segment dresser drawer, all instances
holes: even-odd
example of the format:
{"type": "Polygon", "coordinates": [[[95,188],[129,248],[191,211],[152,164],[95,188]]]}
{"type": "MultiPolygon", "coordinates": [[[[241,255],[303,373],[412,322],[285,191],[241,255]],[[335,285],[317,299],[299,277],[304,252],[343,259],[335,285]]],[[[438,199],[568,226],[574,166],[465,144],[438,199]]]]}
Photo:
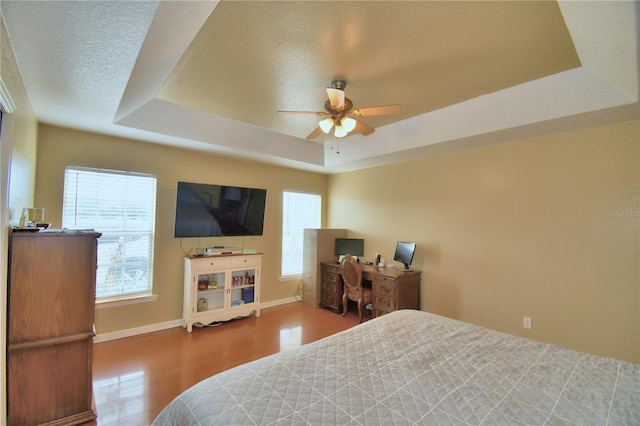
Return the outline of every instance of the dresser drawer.
{"type": "Polygon", "coordinates": [[[317,240],[318,242],[317,233],[315,232],[304,232],[303,238],[304,240],[304,246],[307,247],[312,247],[317,248],[317,240]]]}
{"type": "Polygon", "coordinates": [[[334,263],[336,264],[333,263],[329,264],[325,264],[323,265],[327,273],[339,274],[340,272],[340,264],[334,263]]]}
{"type": "Polygon", "coordinates": [[[314,259],[309,257],[309,258],[305,256],[304,260],[303,261],[303,272],[306,273],[315,273],[317,270],[317,264],[314,259]]]}
{"type": "Polygon", "coordinates": [[[385,311],[374,309],[373,313],[373,317],[376,318],[389,313],[393,311],[385,311]]]}
{"type": "Polygon", "coordinates": [[[387,284],[395,284],[397,283],[397,279],[393,277],[382,275],[378,275],[375,277],[375,281],[387,284]]]}
{"type": "Polygon", "coordinates": [[[191,262],[194,269],[202,267],[203,268],[211,269],[209,268],[211,267],[220,269],[230,267],[231,263],[230,257],[215,257],[211,256],[209,257],[204,257],[193,259],[191,262]]]}
{"type": "Polygon", "coordinates": [[[333,301],[337,295],[338,291],[338,290],[337,286],[333,283],[327,282],[322,282],[321,285],[321,290],[327,295],[328,299],[333,301]]]}
{"type": "Polygon", "coordinates": [[[309,246],[304,244],[303,248],[303,252],[304,256],[308,257],[312,257],[314,260],[317,259],[317,247],[314,245],[309,246]]]}
{"type": "Polygon", "coordinates": [[[322,264],[321,273],[321,280],[323,283],[327,283],[327,285],[335,286],[342,281],[340,281],[341,277],[339,271],[339,265],[336,264],[337,268],[332,264],[322,264]]]}
{"type": "Polygon", "coordinates": [[[397,286],[395,285],[376,280],[373,283],[373,291],[374,295],[386,297],[395,299],[397,296],[397,286]]]}
{"type": "Polygon", "coordinates": [[[321,280],[324,281],[334,283],[338,281],[339,275],[337,274],[329,273],[326,271],[322,271],[321,276],[321,280]]]}
{"type": "Polygon", "coordinates": [[[397,303],[395,299],[384,297],[378,295],[374,295],[374,305],[376,310],[389,312],[397,310],[397,303]]]}
{"type": "Polygon", "coordinates": [[[230,257],[229,259],[231,267],[242,266],[252,266],[254,267],[258,265],[255,258],[253,257],[230,257]]]}

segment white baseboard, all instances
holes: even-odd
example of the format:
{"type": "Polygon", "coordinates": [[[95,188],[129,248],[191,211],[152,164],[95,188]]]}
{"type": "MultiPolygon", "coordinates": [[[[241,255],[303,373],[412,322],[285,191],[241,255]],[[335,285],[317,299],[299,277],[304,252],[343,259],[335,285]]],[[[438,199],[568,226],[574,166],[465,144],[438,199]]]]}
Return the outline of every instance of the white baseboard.
{"type": "Polygon", "coordinates": [[[262,309],[281,305],[289,303],[295,302],[298,300],[294,297],[283,299],[282,299],[274,301],[262,303],[260,304],[260,308],[262,309]]]}
{"type": "Polygon", "coordinates": [[[98,334],[94,337],[94,343],[102,342],[144,334],[152,332],[159,331],[175,327],[181,327],[184,321],[180,319],[162,323],[152,324],[139,327],[98,334]]]}
{"type": "MultiPolygon", "coordinates": [[[[179,327],[183,326],[183,320],[181,319],[176,320],[127,329],[104,333],[97,334],[93,339],[94,343],[97,343],[129,337],[167,329],[175,327],[179,327]]],[[[295,297],[283,299],[262,303],[260,305],[260,309],[263,309],[297,301],[295,297]]]]}

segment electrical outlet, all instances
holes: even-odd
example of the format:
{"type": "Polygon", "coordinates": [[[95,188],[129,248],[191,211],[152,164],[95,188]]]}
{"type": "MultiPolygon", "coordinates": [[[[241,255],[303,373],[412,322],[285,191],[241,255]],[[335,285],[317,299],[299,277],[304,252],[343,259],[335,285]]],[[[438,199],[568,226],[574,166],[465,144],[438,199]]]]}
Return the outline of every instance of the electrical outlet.
{"type": "Polygon", "coordinates": [[[523,327],[526,329],[532,329],[532,319],[529,317],[523,317],[523,327]]]}

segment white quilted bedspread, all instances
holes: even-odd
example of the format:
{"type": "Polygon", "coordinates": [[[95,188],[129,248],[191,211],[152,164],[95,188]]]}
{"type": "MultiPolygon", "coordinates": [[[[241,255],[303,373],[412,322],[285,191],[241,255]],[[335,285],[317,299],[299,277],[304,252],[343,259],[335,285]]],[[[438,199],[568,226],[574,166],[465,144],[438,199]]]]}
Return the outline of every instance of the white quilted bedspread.
{"type": "Polygon", "coordinates": [[[420,425],[445,424],[468,425],[611,425],[640,424],[640,365],[586,354],[497,332],[424,312],[407,310],[392,313],[311,344],[263,358],[210,377],[182,393],[160,413],[153,425],[264,425],[275,424],[298,425],[420,425]]]}

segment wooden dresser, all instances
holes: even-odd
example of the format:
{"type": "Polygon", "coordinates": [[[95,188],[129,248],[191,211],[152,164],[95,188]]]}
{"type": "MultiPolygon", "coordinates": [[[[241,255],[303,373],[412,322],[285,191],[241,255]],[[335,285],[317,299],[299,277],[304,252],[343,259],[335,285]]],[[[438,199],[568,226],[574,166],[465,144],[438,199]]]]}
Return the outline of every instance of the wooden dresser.
{"type": "Polygon", "coordinates": [[[95,291],[98,233],[30,233],[13,231],[10,238],[9,251],[7,392],[8,400],[7,414],[9,425],[24,425],[45,424],[66,425],[86,423],[97,418],[92,406],[92,348],[94,332],[95,291]]]}
{"type": "Polygon", "coordinates": [[[342,300],[341,302],[343,287],[342,279],[340,275],[340,265],[334,261],[332,262],[321,262],[321,271],[320,298],[319,307],[323,308],[327,308],[337,313],[342,313],[342,300]]]}
{"type": "MultiPolygon", "coordinates": [[[[421,275],[420,271],[402,272],[391,267],[383,268],[375,266],[362,264],[364,286],[370,285],[373,291],[373,316],[376,317],[400,309],[420,309],[420,293],[421,275]]],[[[319,306],[330,309],[337,313],[342,313],[342,305],[343,283],[340,274],[340,265],[335,262],[322,262],[321,267],[321,298],[319,306]]]]}

